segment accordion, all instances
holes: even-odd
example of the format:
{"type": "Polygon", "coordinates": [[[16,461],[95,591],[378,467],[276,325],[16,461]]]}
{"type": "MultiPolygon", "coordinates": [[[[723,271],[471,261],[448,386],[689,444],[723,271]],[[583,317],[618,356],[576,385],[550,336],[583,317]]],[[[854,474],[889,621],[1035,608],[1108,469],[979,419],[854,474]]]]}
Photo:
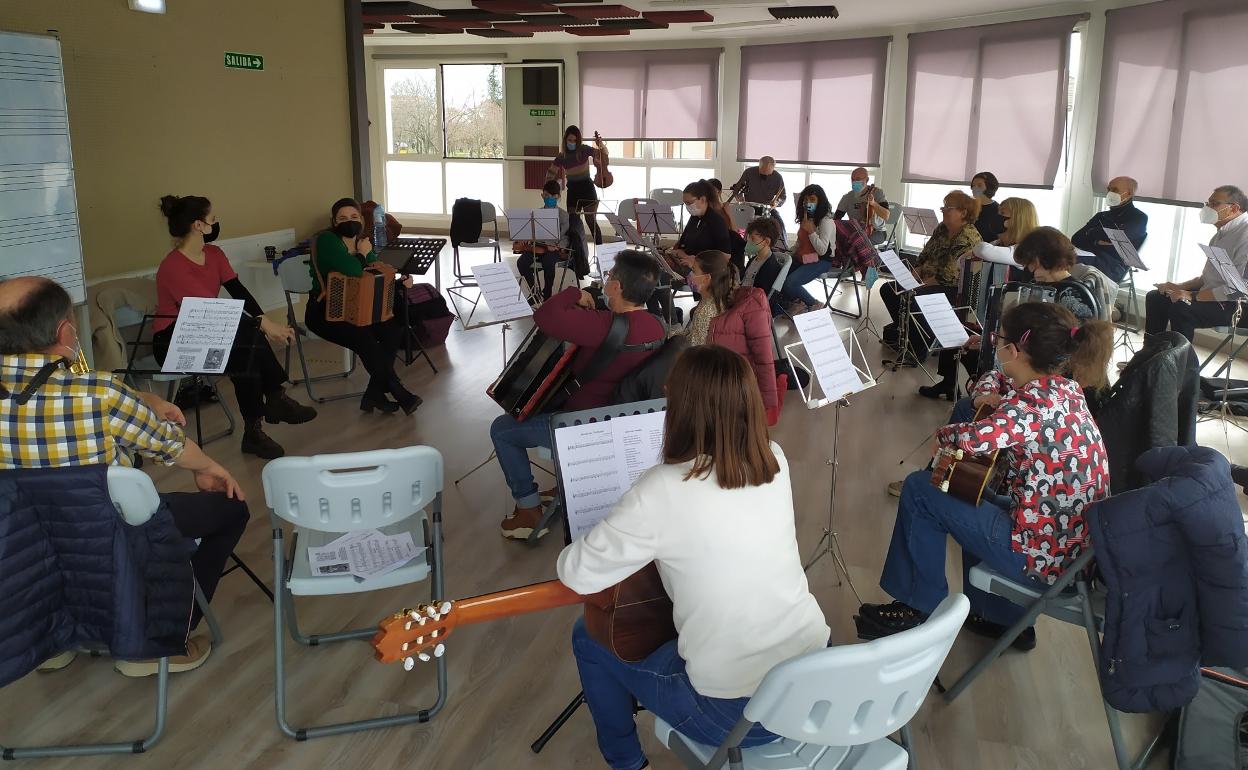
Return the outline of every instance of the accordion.
{"type": "Polygon", "coordinates": [[[333,272],[326,277],[325,297],[325,316],[328,321],[344,322],[359,326],[368,326],[392,319],[394,315],[396,270],[385,264],[373,264],[364,268],[362,276],[347,276],[341,273],[333,272]]]}
{"type": "Polygon", "coordinates": [[[549,337],[534,326],[505,365],[501,374],[487,389],[486,393],[517,421],[522,422],[530,416],[557,408],[566,401],[575,385],[572,374],[572,363],[577,349],[576,345],[549,337]]]}

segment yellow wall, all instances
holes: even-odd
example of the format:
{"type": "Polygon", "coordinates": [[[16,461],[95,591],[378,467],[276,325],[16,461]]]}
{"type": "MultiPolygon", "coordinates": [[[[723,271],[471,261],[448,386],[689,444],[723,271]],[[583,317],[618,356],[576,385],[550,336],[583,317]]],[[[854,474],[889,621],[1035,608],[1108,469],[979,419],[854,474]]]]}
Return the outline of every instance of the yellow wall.
{"type": "Polygon", "coordinates": [[[62,44],[86,274],[91,278],[153,267],[172,245],[156,204],[164,193],[209,196],[222,223],[222,239],[292,227],[302,236],[326,222],[332,201],[352,194],[352,181],[343,6],[341,0],[167,0],[168,14],[154,15],[129,11],[125,0],[4,0],[0,29],[39,33],[57,29],[62,44]],[[264,55],[264,72],[224,69],[224,51],[264,55]]]}

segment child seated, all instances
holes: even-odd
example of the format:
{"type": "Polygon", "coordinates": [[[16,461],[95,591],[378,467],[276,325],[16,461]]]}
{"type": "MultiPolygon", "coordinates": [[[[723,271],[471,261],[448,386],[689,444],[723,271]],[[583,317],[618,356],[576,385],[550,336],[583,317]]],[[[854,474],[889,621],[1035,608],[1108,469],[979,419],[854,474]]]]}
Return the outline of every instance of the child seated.
{"type": "Polygon", "coordinates": [[[519,241],[513,242],[513,253],[519,253],[518,268],[520,273],[532,288],[536,289],[534,271],[534,260],[540,258],[543,274],[540,288],[543,300],[551,298],[557,264],[568,259],[570,218],[566,211],[558,207],[561,191],[558,180],[546,181],[541,191],[543,207],[558,209],[560,238],[558,243],[519,241]]]}

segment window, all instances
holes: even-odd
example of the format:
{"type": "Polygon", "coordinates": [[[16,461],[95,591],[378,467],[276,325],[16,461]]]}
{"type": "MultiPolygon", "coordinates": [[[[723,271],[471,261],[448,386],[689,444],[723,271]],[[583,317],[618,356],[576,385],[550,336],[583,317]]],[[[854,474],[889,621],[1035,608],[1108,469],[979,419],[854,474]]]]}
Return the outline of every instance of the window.
{"type": "Polygon", "coordinates": [[[610,166],[614,179],[613,186],[601,194],[604,200],[613,203],[624,199],[649,197],[652,190],[660,188],[682,189],[695,180],[715,176],[714,164],[717,142],[698,140],[666,140],[660,141],[617,140],[605,142],[610,158],[610,166]]]}
{"type": "Polygon", "coordinates": [[[444,111],[446,130],[446,157],[461,158],[502,158],[504,154],[505,116],[503,103],[502,66],[498,64],[470,64],[466,65],[442,65],[444,111]]]}
{"type": "MultiPolygon", "coordinates": [[[[851,190],[851,169],[838,170],[820,166],[788,164],[777,166],[777,171],[783,175],[787,199],[779,211],[789,233],[797,233],[795,198],[807,186],[813,184],[821,186],[828,198],[834,212],[843,195],[851,190]]],[[[874,179],[878,169],[868,168],[869,175],[874,179]]]]}
{"type": "Polygon", "coordinates": [[[388,154],[429,156],[441,156],[441,133],[438,106],[436,69],[431,68],[419,69],[389,69],[384,71],[385,101],[388,154]]]}
{"type": "Polygon", "coordinates": [[[635,139],[712,140],[717,136],[718,117],[719,62],[722,48],[693,48],[680,50],[622,51],[581,51],[578,58],[581,100],[581,128],[591,135],[595,127],[614,138],[635,139]]]}

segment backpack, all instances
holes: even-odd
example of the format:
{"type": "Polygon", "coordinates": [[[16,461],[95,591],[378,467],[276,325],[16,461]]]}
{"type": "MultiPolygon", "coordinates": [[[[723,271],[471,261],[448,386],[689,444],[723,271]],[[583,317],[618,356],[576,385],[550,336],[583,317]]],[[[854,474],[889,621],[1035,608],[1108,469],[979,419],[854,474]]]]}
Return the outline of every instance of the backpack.
{"type": "Polygon", "coordinates": [[[618,354],[624,352],[657,351],[623,377],[618,384],[613,397],[613,403],[626,403],[664,397],[663,388],[668,373],[677,356],[687,345],[687,339],[681,336],[668,339],[666,325],[659,321],[663,327],[663,336],[656,340],[638,344],[625,344],[630,322],[625,314],[615,313],[606,337],[577,379],[582,383],[594,380],[618,354]]]}

